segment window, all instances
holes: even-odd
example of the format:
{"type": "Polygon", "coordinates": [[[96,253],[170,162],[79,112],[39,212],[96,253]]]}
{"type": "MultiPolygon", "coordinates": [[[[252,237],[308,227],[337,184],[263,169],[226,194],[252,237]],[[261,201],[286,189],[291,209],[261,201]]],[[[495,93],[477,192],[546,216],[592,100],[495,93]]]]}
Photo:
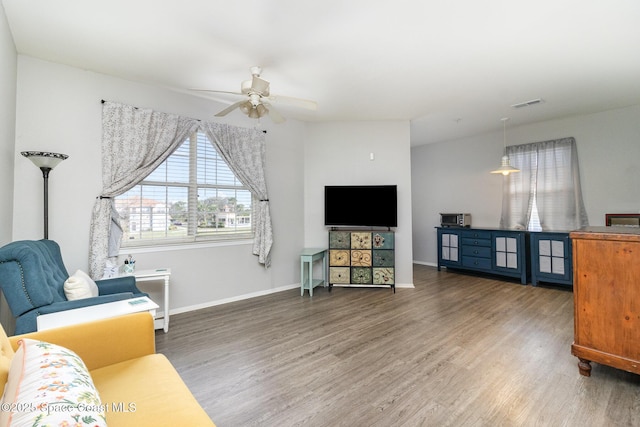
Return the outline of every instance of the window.
{"type": "Polygon", "coordinates": [[[124,234],[121,246],[147,245],[208,240],[253,238],[253,233],[251,217],[252,199],[250,191],[238,180],[214,146],[204,133],[198,132],[188,137],[173,154],[138,185],[115,199],[116,208],[120,216],[124,234]]]}
{"type": "Polygon", "coordinates": [[[531,231],[554,230],[573,230],[589,224],[582,199],[580,184],[577,150],[574,138],[555,140],[507,147],[507,152],[512,164],[521,171],[508,176],[504,186],[503,204],[501,228],[525,229],[531,231]]]}

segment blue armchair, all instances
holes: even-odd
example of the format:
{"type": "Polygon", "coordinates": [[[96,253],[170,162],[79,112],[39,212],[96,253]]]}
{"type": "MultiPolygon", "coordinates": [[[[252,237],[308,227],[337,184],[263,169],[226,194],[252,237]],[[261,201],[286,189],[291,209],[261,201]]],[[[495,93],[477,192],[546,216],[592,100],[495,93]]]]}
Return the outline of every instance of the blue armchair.
{"type": "Polygon", "coordinates": [[[72,309],[148,295],[140,291],[136,285],[135,277],[127,276],[95,281],[98,286],[99,296],[69,301],[65,296],[64,283],[69,276],[62,259],[59,245],[55,241],[47,240],[29,241],[25,240],[12,242],[0,248],[0,286],[12,313],[16,320],[15,335],[36,331],[37,327],[36,316],[72,309]]]}

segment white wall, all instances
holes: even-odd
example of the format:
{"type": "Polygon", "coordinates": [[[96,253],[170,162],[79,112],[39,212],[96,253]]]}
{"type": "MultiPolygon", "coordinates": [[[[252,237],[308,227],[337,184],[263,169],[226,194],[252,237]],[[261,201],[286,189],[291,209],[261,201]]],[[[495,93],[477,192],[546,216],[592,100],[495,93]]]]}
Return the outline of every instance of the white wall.
{"type": "Polygon", "coordinates": [[[4,8],[0,5],[0,62],[3,66],[0,66],[0,201],[0,246],[11,241],[13,206],[13,185],[15,124],[17,55],[11,34],[6,19],[4,8]]]}
{"type": "MultiPolygon", "coordinates": [[[[42,175],[30,162],[19,155],[20,150],[43,150],[61,152],[70,156],[50,174],[49,237],[60,243],[67,268],[71,273],[77,269],[88,270],[88,249],[90,218],[95,198],[101,191],[101,99],[109,100],[210,121],[224,105],[205,99],[149,85],[124,80],[19,55],[18,66],[16,144],[11,156],[15,161],[15,195],[13,221],[13,239],[39,239],[43,236],[42,213],[42,175]]],[[[296,285],[299,281],[299,252],[303,246],[303,146],[304,124],[291,120],[276,126],[262,119],[262,127],[266,129],[267,183],[270,194],[274,233],[272,268],[266,270],[251,253],[251,245],[223,246],[136,254],[138,268],[172,267],[171,310],[177,311],[296,285]]],[[[225,118],[224,122],[247,127],[256,123],[236,112],[225,118]]]]}
{"type": "MultiPolygon", "coordinates": [[[[488,173],[498,167],[502,153],[503,132],[499,132],[413,148],[411,153],[413,196],[413,252],[415,261],[435,265],[437,261],[435,226],[439,225],[439,212],[468,212],[472,214],[472,225],[480,227],[499,227],[502,197],[502,176],[488,173]]],[[[575,137],[578,149],[583,197],[591,225],[604,225],[605,213],[640,213],[640,164],[640,105],[626,108],[567,118],[507,129],[507,145],[516,145],[565,137],[575,137]]]]}
{"type": "MultiPolygon", "coordinates": [[[[13,40],[6,19],[4,9],[0,4],[0,62],[3,66],[0,66],[0,202],[0,246],[12,241],[14,159],[16,88],[17,56],[13,40]]],[[[0,322],[10,334],[14,329],[15,323],[3,295],[0,299],[0,322]]]]}
{"type": "Polygon", "coordinates": [[[384,122],[337,122],[313,124],[307,125],[307,139],[305,144],[304,161],[305,184],[304,182],[305,245],[309,247],[327,247],[328,241],[327,229],[324,225],[324,185],[367,185],[396,184],[398,188],[398,225],[395,236],[396,286],[413,286],[411,228],[411,191],[409,121],[386,121],[384,122]],[[370,160],[370,153],[374,153],[374,161],[370,160]]]}

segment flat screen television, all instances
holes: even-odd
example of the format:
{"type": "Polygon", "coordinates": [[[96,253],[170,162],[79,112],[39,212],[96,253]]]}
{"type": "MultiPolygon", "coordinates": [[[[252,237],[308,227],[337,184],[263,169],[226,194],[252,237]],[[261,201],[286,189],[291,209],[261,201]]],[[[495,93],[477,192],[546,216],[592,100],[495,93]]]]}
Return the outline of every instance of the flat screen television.
{"type": "Polygon", "coordinates": [[[325,226],[358,226],[381,227],[397,227],[397,185],[351,185],[349,186],[325,186],[325,226]]]}

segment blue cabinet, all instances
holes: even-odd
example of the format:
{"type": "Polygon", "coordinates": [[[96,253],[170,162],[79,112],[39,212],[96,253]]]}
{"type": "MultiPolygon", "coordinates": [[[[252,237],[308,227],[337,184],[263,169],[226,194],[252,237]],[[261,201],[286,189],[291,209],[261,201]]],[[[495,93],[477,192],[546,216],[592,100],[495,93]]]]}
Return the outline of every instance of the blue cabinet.
{"type": "Polygon", "coordinates": [[[524,231],[512,230],[456,228],[437,227],[438,243],[438,271],[443,267],[454,269],[462,269],[518,278],[522,284],[526,284],[528,280],[528,233],[524,231]]]}
{"type": "Polygon", "coordinates": [[[568,232],[532,232],[530,237],[531,247],[531,282],[534,287],[540,282],[546,282],[572,286],[573,285],[572,264],[572,247],[568,232]]]}

